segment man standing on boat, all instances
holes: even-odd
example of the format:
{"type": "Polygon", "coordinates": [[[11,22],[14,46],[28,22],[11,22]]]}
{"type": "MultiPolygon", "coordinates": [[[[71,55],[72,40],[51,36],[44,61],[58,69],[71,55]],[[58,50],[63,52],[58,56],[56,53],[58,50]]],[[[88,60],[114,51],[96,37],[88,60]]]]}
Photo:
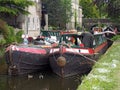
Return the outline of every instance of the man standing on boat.
{"type": "Polygon", "coordinates": [[[91,33],[87,32],[85,32],[81,34],[82,38],[82,42],[84,45],[84,47],[91,48],[93,48],[93,45],[94,37],[91,33]]]}

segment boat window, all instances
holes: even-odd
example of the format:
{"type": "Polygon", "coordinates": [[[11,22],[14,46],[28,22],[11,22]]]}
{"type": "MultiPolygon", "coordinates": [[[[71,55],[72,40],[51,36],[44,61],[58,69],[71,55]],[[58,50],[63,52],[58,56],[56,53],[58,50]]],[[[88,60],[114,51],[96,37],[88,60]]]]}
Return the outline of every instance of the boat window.
{"type": "Polygon", "coordinates": [[[96,46],[96,43],[94,38],[93,42],[93,46],[96,46]]]}
{"type": "Polygon", "coordinates": [[[87,32],[83,33],[82,32],[80,39],[81,37],[82,44],[83,44],[85,48],[93,48],[93,43],[94,37],[91,33],[87,32]]]}
{"type": "Polygon", "coordinates": [[[72,47],[75,48],[79,48],[81,43],[81,38],[79,36],[75,35],[71,36],[73,35],[62,35],[60,38],[60,42],[58,43],[63,43],[67,44],[72,47]]]}
{"type": "Polygon", "coordinates": [[[99,36],[98,40],[99,39],[98,43],[101,44],[102,44],[103,40],[102,36],[99,36]]]}
{"type": "Polygon", "coordinates": [[[95,38],[95,43],[94,41],[95,45],[100,45],[101,44],[106,40],[104,36],[102,35],[96,35],[95,38]]]}

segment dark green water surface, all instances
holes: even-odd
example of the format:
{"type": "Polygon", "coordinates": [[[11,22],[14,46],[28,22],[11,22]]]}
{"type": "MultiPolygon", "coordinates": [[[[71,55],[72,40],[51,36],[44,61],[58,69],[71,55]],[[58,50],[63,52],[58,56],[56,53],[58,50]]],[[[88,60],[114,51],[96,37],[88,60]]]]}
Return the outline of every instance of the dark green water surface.
{"type": "Polygon", "coordinates": [[[77,90],[78,84],[79,86],[81,82],[80,77],[81,76],[77,76],[66,78],[64,79],[57,76],[53,74],[49,73],[41,73],[32,75],[33,76],[32,78],[28,78],[28,75],[24,76],[12,76],[4,75],[0,75],[0,90],[77,90]]]}

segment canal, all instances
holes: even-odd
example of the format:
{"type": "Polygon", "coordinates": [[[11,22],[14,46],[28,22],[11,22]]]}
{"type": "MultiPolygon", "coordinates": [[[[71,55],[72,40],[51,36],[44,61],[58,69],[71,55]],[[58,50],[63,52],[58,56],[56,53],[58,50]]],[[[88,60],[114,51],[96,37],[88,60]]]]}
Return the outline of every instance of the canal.
{"type": "Polygon", "coordinates": [[[51,72],[40,72],[33,74],[21,76],[11,76],[7,75],[7,67],[4,59],[2,58],[0,58],[0,90],[77,90],[78,87],[81,83],[81,76],[83,75],[78,75],[71,77],[66,78],[62,78],[51,72]]]}
{"type": "Polygon", "coordinates": [[[0,75],[0,90],[77,90],[78,85],[80,85],[81,81],[81,76],[79,76],[79,75],[67,78],[63,78],[65,79],[59,77],[56,75],[50,72],[41,72],[41,73],[29,75],[28,77],[28,75],[24,76],[12,76],[4,75],[0,75]]]}

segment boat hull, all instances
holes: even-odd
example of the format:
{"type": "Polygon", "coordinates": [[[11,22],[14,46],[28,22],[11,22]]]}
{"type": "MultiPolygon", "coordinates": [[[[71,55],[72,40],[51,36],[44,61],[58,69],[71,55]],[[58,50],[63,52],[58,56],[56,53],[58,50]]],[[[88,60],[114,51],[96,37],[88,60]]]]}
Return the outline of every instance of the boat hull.
{"type": "Polygon", "coordinates": [[[59,76],[63,78],[68,77],[75,75],[80,75],[88,73],[91,71],[92,67],[101,55],[105,53],[108,48],[108,44],[109,43],[105,42],[95,49],[95,53],[91,55],[92,54],[83,54],[71,52],[72,53],[68,52],[62,53],[58,51],[57,53],[57,51],[50,54],[49,58],[50,64],[51,67],[53,72],[59,76]],[[62,66],[58,64],[58,58],[61,57],[61,56],[65,58],[66,61],[60,62],[63,63],[65,62],[65,65],[61,67],[62,66]]]}
{"type": "MultiPolygon", "coordinates": [[[[47,51],[41,48],[37,48],[29,47],[29,48],[27,47],[22,47],[22,49],[24,48],[24,50],[20,51],[22,50],[8,50],[5,54],[6,60],[6,62],[8,66],[8,74],[11,75],[20,75],[32,73],[40,71],[42,71],[50,69],[49,65],[48,56],[47,54],[49,53],[42,53],[44,54],[38,53],[44,50],[45,52],[47,51]]],[[[21,49],[21,47],[16,47],[19,49],[21,49]]]]}
{"type": "Polygon", "coordinates": [[[53,72],[59,76],[64,78],[65,77],[73,76],[74,75],[78,74],[82,74],[90,71],[91,69],[92,64],[93,66],[94,61],[91,61],[87,59],[87,58],[94,57],[92,56],[86,56],[88,57],[86,58],[82,56],[81,55],[77,55],[70,53],[64,53],[62,56],[66,59],[66,63],[65,66],[61,67],[61,65],[60,67],[58,63],[57,65],[57,60],[60,56],[60,54],[59,53],[55,53],[54,55],[49,56],[50,64],[53,72]]]}

